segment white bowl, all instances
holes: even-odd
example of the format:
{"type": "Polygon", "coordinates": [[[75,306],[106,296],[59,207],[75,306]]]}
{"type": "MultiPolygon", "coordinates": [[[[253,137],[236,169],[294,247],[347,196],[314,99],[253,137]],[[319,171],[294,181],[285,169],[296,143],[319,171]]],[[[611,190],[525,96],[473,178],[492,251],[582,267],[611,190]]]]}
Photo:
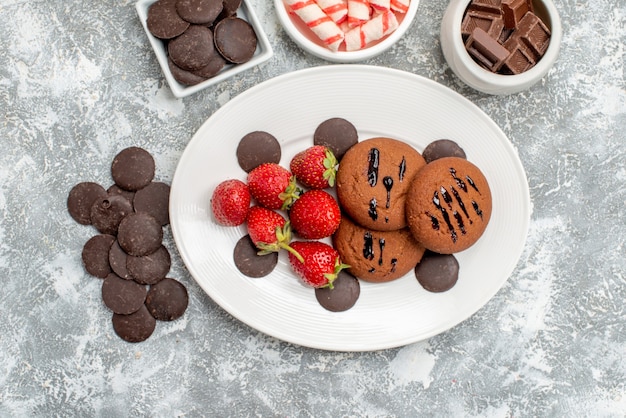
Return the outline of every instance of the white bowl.
{"type": "Polygon", "coordinates": [[[504,75],[492,73],[478,65],[467,52],[462,39],[461,30],[461,25],[464,13],[471,0],[451,0],[442,18],[440,37],[442,50],[447,63],[456,75],[469,86],[484,93],[496,95],[505,95],[520,92],[530,87],[543,78],[552,67],[557,59],[563,34],[559,14],[552,0],[533,0],[535,12],[544,22],[551,32],[550,42],[545,54],[535,65],[527,71],[516,75],[504,75]]]}
{"type": "Polygon", "coordinates": [[[243,0],[241,5],[236,15],[251,24],[257,36],[257,48],[252,58],[245,63],[236,65],[232,64],[228,64],[215,76],[195,85],[189,86],[182,84],[175,80],[168,66],[166,46],[163,41],[153,36],[148,29],[146,24],[148,8],[157,0],[139,0],[136,4],[136,9],[142,24],[159,63],[162,71],[174,96],[178,98],[182,98],[188,96],[208,87],[221,82],[232,76],[247,70],[268,60],[274,54],[269,40],[264,32],[256,15],[248,0],[243,0]]]}
{"type": "Polygon", "coordinates": [[[324,46],[317,36],[296,16],[289,12],[287,7],[282,0],[274,0],[275,9],[279,21],[286,32],[297,45],[304,50],[313,55],[331,62],[342,63],[352,63],[366,60],[374,57],[382,53],[388,49],[400,39],[410,26],[415,18],[419,3],[419,0],[411,0],[407,13],[403,14],[397,14],[399,25],[397,29],[385,37],[381,40],[374,42],[362,49],[357,51],[346,51],[343,47],[338,51],[333,51],[324,46]]]}

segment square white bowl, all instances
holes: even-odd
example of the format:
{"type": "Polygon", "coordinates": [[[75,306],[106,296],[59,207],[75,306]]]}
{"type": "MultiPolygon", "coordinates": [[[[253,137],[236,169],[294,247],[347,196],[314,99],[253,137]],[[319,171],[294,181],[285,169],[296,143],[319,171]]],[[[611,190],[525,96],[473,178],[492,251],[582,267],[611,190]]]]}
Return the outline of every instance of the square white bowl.
{"type": "Polygon", "coordinates": [[[189,86],[183,84],[175,80],[168,66],[167,53],[165,43],[151,34],[147,26],[147,16],[149,7],[157,0],[139,0],[136,4],[136,9],[147,36],[169,86],[174,96],[178,98],[182,98],[190,95],[221,82],[230,77],[245,71],[266,61],[273,56],[273,51],[271,45],[267,36],[263,30],[259,21],[253,9],[247,0],[243,0],[241,5],[237,12],[237,16],[245,20],[252,25],[257,37],[257,48],[252,58],[248,61],[242,64],[228,64],[215,76],[195,85],[189,86]]]}

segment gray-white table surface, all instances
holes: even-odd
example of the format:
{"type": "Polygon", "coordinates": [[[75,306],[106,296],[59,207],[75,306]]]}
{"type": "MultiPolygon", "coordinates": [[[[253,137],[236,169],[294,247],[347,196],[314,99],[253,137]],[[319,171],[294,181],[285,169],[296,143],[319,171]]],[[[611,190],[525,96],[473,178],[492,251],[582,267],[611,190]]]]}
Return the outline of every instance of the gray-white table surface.
{"type": "Polygon", "coordinates": [[[539,416],[624,417],[626,413],[626,94],[625,82],[626,4],[623,0],[556,0],[565,32],[558,63],[540,83],[524,93],[500,97],[483,95],[463,85],[446,66],[439,44],[439,27],[447,1],[422,0],[413,26],[393,49],[364,64],[397,68],[430,78],[466,96],[493,118],[514,144],[527,172],[533,209],[526,246],[515,270],[498,294],[474,316],[441,335],[405,347],[365,353],[324,352],[285,343],[251,329],[226,313],[203,292],[183,266],[168,228],[165,240],[174,257],[170,276],[180,279],[189,289],[190,306],[182,319],[160,324],[147,342],[129,345],[113,333],[108,309],[100,301],[100,281],[86,274],[80,260],[81,248],[94,231],[76,224],[66,212],[66,197],[73,184],[88,180],[110,185],[110,163],[115,153],[128,146],[141,146],[155,154],[158,180],[170,182],[181,154],[197,128],[222,105],[254,85],[287,72],[328,63],[302,52],[281,29],[269,0],[251,0],[276,53],[269,62],[183,100],[171,96],[135,11],[134,1],[0,0],[0,281],[0,416],[152,416],[221,416],[516,417],[539,416]]]}

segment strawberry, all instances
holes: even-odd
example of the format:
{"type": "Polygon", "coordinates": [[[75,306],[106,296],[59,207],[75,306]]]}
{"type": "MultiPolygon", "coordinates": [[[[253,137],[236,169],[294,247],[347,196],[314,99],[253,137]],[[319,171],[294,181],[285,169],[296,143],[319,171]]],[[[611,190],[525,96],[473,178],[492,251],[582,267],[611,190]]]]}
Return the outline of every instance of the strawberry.
{"type": "Polygon", "coordinates": [[[326,287],[333,288],[333,283],[342,269],[350,267],[348,265],[341,263],[339,253],[331,246],[320,241],[293,241],[290,246],[294,252],[289,253],[288,258],[292,269],[301,279],[305,284],[317,288],[322,288],[326,287]],[[302,259],[297,258],[298,253],[302,259]]]}
{"type": "Polygon", "coordinates": [[[259,250],[259,255],[268,254],[272,252],[278,252],[281,248],[291,252],[293,250],[288,246],[291,239],[291,232],[290,223],[279,213],[261,206],[255,205],[249,209],[247,221],[248,233],[252,241],[259,250]]]}
{"type": "Polygon", "coordinates": [[[287,169],[275,163],[265,163],[260,165],[248,173],[247,182],[251,194],[258,204],[269,209],[287,209],[293,202],[297,198],[300,191],[296,186],[294,177],[287,169]]]}
{"type": "Polygon", "coordinates": [[[294,202],[289,212],[290,219],[292,228],[303,238],[312,240],[319,239],[332,235],[339,226],[341,218],[340,208],[335,198],[323,190],[313,189],[305,192],[294,202]]]}
{"type": "Polygon", "coordinates": [[[243,224],[246,219],[251,200],[251,196],[248,187],[244,182],[234,179],[230,179],[222,182],[216,187],[212,195],[211,201],[211,209],[215,219],[220,224],[226,226],[235,226],[243,224]]]}
{"type": "Polygon", "coordinates": [[[320,145],[316,145],[296,154],[292,159],[290,163],[290,169],[296,178],[303,186],[313,189],[322,189],[334,186],[335,182],[336,168],[338,162],[332,151],[327,147],[320,145]]]}

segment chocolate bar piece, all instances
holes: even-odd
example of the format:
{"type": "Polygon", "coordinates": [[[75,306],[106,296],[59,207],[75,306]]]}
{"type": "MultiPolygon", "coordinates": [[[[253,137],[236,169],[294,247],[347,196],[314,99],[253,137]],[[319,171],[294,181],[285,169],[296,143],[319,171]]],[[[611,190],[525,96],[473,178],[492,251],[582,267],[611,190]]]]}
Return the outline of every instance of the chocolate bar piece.
{"type": "Polygon", "coordinates": [[[510,54],[509,50],[499,43],[480,27],[476,27],[467,40],[465,45],[468,52],[476,61],[490,71],[497,72],[510,54]]]}
{"type": "Polygon", "coordinates": [[[489,13],[497,15],[501,14],[501,0],[472,0],[468,7],[468,11],[475,11],[489,13]]]}
{"type": "Polygon", "coordinates": [[[502,0],[501,9],[502,7],[502,14],[504,22],[504,26],[508,29],[513,29],[517,27],[520,21],[529,10],[528,5],[528,0],[502,0]]]}
{"type": "Polygon", "coordinates": [[[550,31],[540,18],[533,13],[530,12],[525,14],[523,18],[519,22],[516,29],[515,34],[517,36],[521,39],[539,56],[543,56],[548,47],[551,35],[550,31]]]}
{"type": "Polygon", "coordinates": [[[529,46],[518,37],[514,36],[509,38],[505,44],[505,49],[510,52],[509,56],[503,60],[501,71],[501,73],[506,74],[514,75],[522,73],[528,70],[534,66],[540,57],[536,56],[529,46]]]}
{"type": "Polygon", "coordinates": [[[465,42],[476,27],[480,27],[492,37],[496,39],[500,38],[502,32],[504,28],[504,23],[500,15],[482,11],[468,10],[465,15],[462,22],[461,31],[462,36],[465,42]]]}

